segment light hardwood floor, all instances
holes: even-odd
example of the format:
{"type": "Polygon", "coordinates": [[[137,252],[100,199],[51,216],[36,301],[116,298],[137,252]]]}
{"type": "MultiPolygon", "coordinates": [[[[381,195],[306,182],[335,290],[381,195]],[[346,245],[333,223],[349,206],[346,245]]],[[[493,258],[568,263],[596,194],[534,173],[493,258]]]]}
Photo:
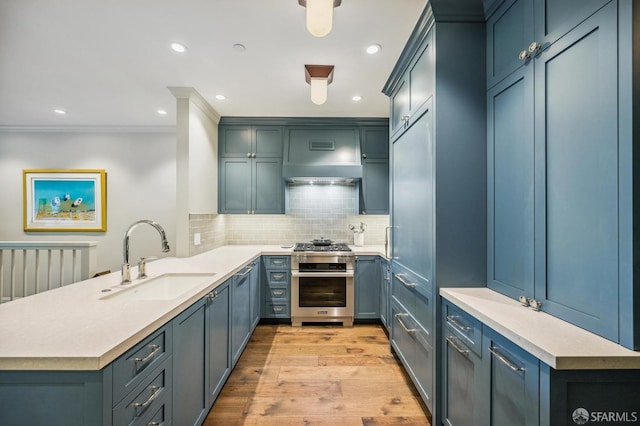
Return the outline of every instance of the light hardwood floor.
{"type": "Polygon", "coordinates": [[[381,325],[372,324],[356,325],[351,329],[339,326],[307,325],[295,328],[288,325],[260,325],[257,329],[204,423],[205,426],[228,425],[328,425],[337,426],[367,425],[430,425],[429,414],[410,380],[390,350],[389,341],[381,325]]]}

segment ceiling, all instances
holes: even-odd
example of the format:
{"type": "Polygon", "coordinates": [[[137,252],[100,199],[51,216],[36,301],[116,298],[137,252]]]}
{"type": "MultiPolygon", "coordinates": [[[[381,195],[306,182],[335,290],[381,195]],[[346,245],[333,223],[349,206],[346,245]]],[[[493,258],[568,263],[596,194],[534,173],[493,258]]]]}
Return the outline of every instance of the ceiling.
{"type": "Polygon", "coordinates": [[[324,38],[313,37],[305,29],[305,9],[294,0],[110,0],[0,0],[0,126],[175,126],[175,98],[166,87],[193,87],[222,116],[351,117],[388,117],[389,102],[381,91],[427,0],[345,0],[334,10],[334,29],[324,38]],[[305,81],[304,64],[335,64],[333,83],[329,87],[327,103],[319,106],[310,102],[310,87],[305,81]],[[383,49],[376,55],[368,55],[364,50],[370,43],[379,43],[383,49]],[[176,54],[170,48],[170,42],[180,42],[187,46],[186,53],[176,54]],[[245,45],[244,52],[238,51],[233,44],[245,45]],[[65,116],[53,112],[56,108],[66,110],[65,116]],[[363,97],[358,103],[350,99],[357,94],[363,97]],[[167,115],[157,115],[157,109],[166,109],[167,115]],[[226,95],[224,102],[215,98],[216,94],[226,95]]]}

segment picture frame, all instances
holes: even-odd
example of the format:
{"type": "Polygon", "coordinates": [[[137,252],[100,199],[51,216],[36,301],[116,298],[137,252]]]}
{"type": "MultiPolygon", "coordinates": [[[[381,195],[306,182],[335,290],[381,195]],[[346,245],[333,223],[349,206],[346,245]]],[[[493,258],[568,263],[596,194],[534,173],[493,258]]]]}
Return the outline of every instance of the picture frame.
{"type": "Polygon", "coordinates": [[[24,231],[53,232],[106,232],[106,171],[99,169],[24,169],[23,174],[23,205],[24,231]]]}

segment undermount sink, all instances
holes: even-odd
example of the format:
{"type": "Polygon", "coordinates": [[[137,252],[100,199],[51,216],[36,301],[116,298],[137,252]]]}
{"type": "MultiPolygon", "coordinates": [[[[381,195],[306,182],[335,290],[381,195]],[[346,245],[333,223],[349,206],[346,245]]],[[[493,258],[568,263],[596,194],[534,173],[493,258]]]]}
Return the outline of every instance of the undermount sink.
{"type": "Polygon", "coordinates": [[[138,300],[171,300],[181,295],[196,286],[212,282],[215,273],[167,273],[147,280],[138,284],[133,283],[130,287],[100,298],[100,300],[115,299],[138,300]]]}

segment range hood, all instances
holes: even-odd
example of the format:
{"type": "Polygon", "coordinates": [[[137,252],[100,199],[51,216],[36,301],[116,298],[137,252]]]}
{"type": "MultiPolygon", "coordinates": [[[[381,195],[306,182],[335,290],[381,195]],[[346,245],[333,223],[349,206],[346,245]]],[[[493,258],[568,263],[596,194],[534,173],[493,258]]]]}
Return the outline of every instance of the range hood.
{"type": "Polygon", "coordinates": [[[363,175],[358,128],[333,128],[319,127],[317,128],[289,128],[285,143],[283,161],[283,177],[288,181],[311,181],[332,183],[337,182],[347,182],[361,179],[363,175]]]}

